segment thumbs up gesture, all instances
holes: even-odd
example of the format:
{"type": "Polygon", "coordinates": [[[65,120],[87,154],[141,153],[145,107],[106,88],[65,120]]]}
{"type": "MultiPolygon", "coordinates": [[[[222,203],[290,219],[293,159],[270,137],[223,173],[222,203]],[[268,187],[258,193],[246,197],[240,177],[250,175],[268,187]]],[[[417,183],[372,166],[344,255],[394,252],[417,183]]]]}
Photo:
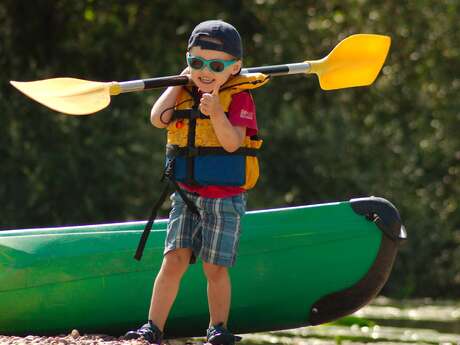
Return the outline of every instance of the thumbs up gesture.
{"type": "Polygon", "coordinates": [[[223,113],[223,109],[220,103],[219,92],[219,85],[216,85],[212,91],[211,93],[205,93],[203,94],[201,99],[200,100],[200,104],[199,108],[202,113],[208,116],[212,117],[216,115],[217,114],[223,113]]]}

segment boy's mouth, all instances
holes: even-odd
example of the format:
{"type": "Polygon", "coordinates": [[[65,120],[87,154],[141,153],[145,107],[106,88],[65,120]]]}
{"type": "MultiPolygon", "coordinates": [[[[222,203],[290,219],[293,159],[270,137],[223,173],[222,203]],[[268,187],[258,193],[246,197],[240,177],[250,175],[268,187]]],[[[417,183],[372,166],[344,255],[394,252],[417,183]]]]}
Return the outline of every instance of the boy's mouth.
{"type": "Polygon", "coordinates": [[[215,79],[203,77],[201,77],[199,78],[200,82],[202,82],[204,84],[212,84],[210,83],[214,82],[215,79]]]}

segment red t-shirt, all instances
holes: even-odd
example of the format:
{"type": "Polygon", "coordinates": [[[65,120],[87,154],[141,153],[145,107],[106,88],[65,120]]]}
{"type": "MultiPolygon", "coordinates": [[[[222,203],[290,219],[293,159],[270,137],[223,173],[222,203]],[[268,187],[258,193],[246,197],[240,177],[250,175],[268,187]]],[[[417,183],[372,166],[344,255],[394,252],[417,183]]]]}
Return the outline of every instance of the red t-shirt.
{"type": "MultiPolygon", "coordinates": [[[[251,95],[249,92],[241,92],[232,96],[232,101],[229,107],[228,114],[228,119],[233,126],[237,126],[246,127],[246,135],[251,136],[257,134],[258,130],[256,118],[255,104],[251,95]]],[[[245,191],[243,188],[236,186],[192,186],[180,183],[181,187],[188,191],[198,193],[200,196],[210,198],[223,198],[237,195],[245,191]]]]}

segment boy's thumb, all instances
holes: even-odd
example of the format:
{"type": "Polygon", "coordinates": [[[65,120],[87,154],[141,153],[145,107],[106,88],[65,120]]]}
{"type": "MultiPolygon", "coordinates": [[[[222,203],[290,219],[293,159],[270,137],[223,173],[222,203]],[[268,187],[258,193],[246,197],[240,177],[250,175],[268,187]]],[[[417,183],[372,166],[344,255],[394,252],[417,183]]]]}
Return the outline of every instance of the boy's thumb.
{"type": "Polygon", "coordinates": [[[219,95],[219,91],[220,87],[219,85],[216,85],[213,90],[212,93],[212,95],[219,95]]]}

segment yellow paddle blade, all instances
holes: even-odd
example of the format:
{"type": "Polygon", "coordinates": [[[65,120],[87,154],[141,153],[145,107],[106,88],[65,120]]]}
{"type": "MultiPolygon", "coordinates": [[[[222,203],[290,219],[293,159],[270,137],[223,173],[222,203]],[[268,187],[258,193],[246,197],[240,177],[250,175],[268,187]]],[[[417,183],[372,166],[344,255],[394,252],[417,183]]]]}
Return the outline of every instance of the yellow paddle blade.
{"type": "Polygon", "coordinates": [[[11,84],[27,96],[44,105],[54,110],[64,113],[74,115],[84,115],[96,112],[108,106],[110,102],[110,88],[113,83],[107,82],[98,82],[72,78],[54,78],[50,79],[28,82],[9,81],[11,84]]]}
{"type": "Polygon", "coordinates": [[[357,34],[348,37],[342,41],[324,58],[320,60],[308,61],[311,65],[310,73],[317,73],[321,88],[327,90],[369,85],[373,83],[382,67],[388,53],[391,41],[391,38],[387,36],[371,34],[357,34]]]}

